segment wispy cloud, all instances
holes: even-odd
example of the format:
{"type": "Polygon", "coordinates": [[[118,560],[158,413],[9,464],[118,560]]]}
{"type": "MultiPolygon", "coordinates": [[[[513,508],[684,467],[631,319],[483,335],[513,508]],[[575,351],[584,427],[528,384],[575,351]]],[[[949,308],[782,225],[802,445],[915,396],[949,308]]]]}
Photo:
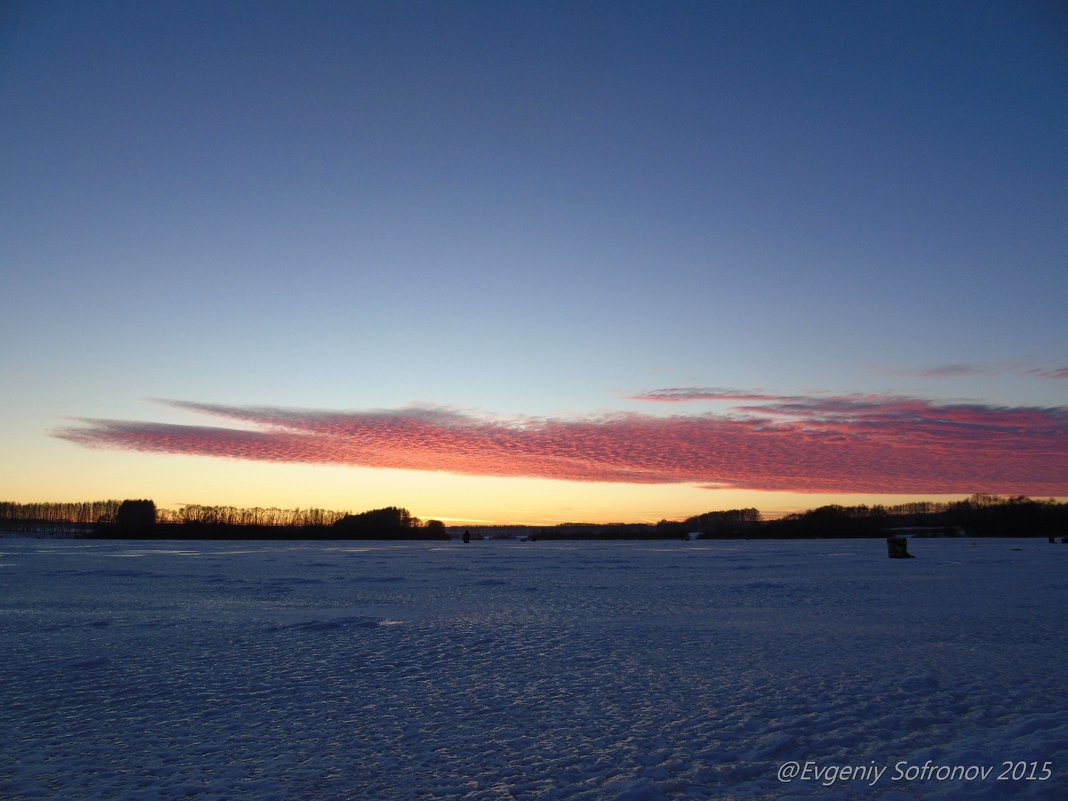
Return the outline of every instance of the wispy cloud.
{"type": "Polygon", "coordinates": [[[777,400],[782,396],[771,395],[763,392],[721,388],[683,387],[674,387],[651,390],[631,396],[627,399],[634,400],[670,403],[701,401],[754,401],[777,400]]]}
{"type": "Polygon", "coordinates": [[[1040,367],[1024,362],[1005,362],[987,365],[966,363],[938,365],[930,367],[893,369],[884,368],[879,371],[888,375],[929,379],[942,379],[1003,374],[1029,375],[1052,380],[1068,380],[1068,366],[1053,368],[1040,367]]]}
{"type": "Polygon", "coordinates": [[[925,368],[905,369],[886,369],[882,371],[890,375],[931,379],[940,379],[986,375],[996,371],[991,368],[973,364],[944,364],[925,368]]]}
{"type": "MultiPolygon", "coordinates": [[[[1068,408],[999,407],[976,404],[938,405],[916,398],[871,396],[783,396],[722,390],[691,390],[689,395],[741,402],[728,413],[661,416],[622,414],[560,418],[497,418],[432,407],[354,412],[334,412],[169,401],[171,406],[208,415],[242,428],[109,420],[83,420],[54,434],[84,446],[262,461],[441,471],[460,474],[629,483],[691,483],[705,486],[810,492],[889,493],[966,493],[976,491],[1010,494],[1068,495],[1068,408]]],[[[679,399],[689,391],[681,388],[639,394],[648,400],[679,399]]]]}
{"type": "Polygon", "coordinates": [[[1050,369],[1040,368],[1035,368],[1028,370],[1029,373],[1040,377],[1055,380],[1068,380],[1068,365],[1063,367],[1050,369]]]}

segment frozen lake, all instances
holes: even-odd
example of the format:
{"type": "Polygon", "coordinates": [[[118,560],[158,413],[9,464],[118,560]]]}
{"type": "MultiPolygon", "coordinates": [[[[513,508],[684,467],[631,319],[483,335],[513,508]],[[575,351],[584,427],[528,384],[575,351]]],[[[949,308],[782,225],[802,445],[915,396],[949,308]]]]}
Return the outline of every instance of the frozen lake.
{"type": "Polygon", "coordinates": [[[888,560],[883,540],[678,543],[361,543],[117,542],[5,538],[0,550],[0,799],[328,799],[546,799],[593,800],[841,798],[916,799],[1068,799],[1068,637],[1068,546],[1037,540],[911,540],[915,560],[888,560]],[[794,760],[803,776],[782,784],[778,773],[794,760]]]}

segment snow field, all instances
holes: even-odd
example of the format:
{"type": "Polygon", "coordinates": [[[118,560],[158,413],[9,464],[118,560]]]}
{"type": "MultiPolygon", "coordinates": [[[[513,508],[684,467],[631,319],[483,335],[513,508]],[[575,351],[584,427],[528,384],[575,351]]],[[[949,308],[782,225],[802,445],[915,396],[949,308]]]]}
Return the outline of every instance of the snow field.
{"type": "Polygon", "coordinates": [[[1062,619],[1068,589],[1068,548],[1036,540],[913,540],[914,561],[887,560],[883,541],[667,543],[194,543],[61,541],[0,539],[0,799],[27,799],[510,799],[597,800],[829,798],[930,799],[1060,799],[1068,797],[1068,716],[1062,673],[1068,651],[1062,619]],[[1052,776],[1042,781],[891,780],[895,764],[920,765],[1000,765],[1008,759],[1052,763],[1052,776]],[[778,781],[777,770],[787,762],[886,767],[880,781],[778,781]]]}

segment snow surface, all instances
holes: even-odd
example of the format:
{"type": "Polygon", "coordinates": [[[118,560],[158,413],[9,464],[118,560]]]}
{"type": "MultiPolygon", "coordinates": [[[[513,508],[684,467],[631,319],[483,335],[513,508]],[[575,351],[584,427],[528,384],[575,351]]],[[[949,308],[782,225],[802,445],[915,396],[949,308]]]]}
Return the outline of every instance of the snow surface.
{"type": "Polygon", "coordinates": [[[596,799],[616,800],[809,798],[950,799],[1068,799],[1068,705],[1065,681],[1068,546],[1035,540],[911,540],[915,560],[888,560],[883,540],[683,543],[236,543],[112,542],[5,538],[0,543],[0,788],[1,799],[596,799]],[[895,763],[922,764],[990,767],[998,774],[1006,761],[1050,762],[1048,780],[891,780],[895,763]],[[880,781],[778,781],[777,770],[786,761],[886,768],[880,781]]]}

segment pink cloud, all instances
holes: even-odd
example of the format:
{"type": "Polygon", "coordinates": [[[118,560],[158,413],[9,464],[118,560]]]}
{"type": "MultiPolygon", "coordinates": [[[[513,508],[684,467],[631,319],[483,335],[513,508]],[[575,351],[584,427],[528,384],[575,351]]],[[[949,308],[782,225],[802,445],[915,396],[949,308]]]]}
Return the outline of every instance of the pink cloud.
{"type": "Polygon", "coordinates": [[[937,405],[922,399],[858,395],[833,397],[783,396],[722,390],[709,391],[678,388],[636,395],[651,400],[694,398],[743,401],[728,414],[659,415],[621,414],[565,418],[492,418],[433,407],[346,413],[175,402],[170,405],[243,425],[239,428],[88,419],[55,435],[84,446],[262,461],[441,471],[460,474],[629,483],[691,483],[706,486],[810,492],[939,494],[982,492],[1044,496],[1068,496],[1068,408],[995,407],[976,404],[937,405]]]}

